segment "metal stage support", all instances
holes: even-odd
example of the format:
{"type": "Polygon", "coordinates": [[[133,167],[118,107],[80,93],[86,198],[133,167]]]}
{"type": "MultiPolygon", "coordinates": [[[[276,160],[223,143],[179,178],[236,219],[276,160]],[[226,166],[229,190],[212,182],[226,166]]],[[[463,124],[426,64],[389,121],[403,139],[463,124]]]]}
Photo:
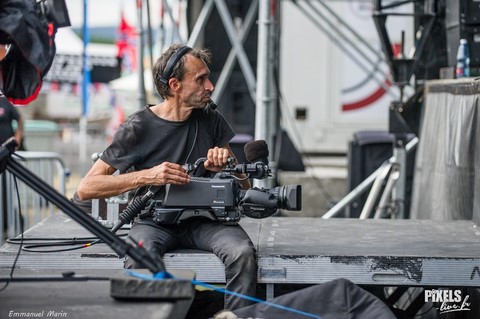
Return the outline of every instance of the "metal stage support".
{"type": "MultiPolygon", "coordinates": [[[[361,183],[350,192],[332,208],[321,217],[324,219],[328,219],[334,217],[346,209],[346,207],[354,201],[358,197],[368,190],[369,187],[378,180],[377,184],[379,188],[381,184],[379,180],[384,181],[387,177],[393,164],[397,162],[397,157],[396,159],[395,153],[390,159],[385,162],[385,164],[380,167],[369,176],[361,183]]],[[[418,143],[418,138],[414,137],[410,142],[406,144],[405,149],[405,153],[407,154],[414,150],[418,143]]],[[[370,216],[372,207],[370,205],[366,210],[364,206],[365,214],[362,209],[362,212],[361,216],[370,216]]],[[[380,192],[376,185],[372,192],[372,196],[377,197],[380,192]]]]}
{"type": "MultiPolygon", "coordinates": [[[[415,78],[413,85],[411,82],[412,76],[418,72],[422,61],[421,58],[435,25],[437,14],[434,9],[442,10],[434,7],[434,1],[424,1],[421,11],[414,7],[413,13],[399,13],[391,10],[412,3],[412,1],[403,1],[391,3],[380,0],[375,0],[373,19],[382,44],[382,48],[386,57],[393,79],[393,83],[400,89],[400,97],[398,101],[393,101],[390,106],[389,132],[395,135],[393,150],[393,162],[383,171],[391,169],[390,176],[386,185],[375,217],[383,216],[381,211],[385,206],[390,196],[392,204],[391,218],[406,218],[404,201],[406,196],[407,154],[406,146],[408,134],[414,132],[418,135],[418,128],[412,126],[405,118],[405,114],[412,106],[419,108],[418,100],[422,98],[423,94],[413,94],[410,98],[405,98],[405,87],[412,85],[418,93],[418,88],[424,85],[418,83],[423,80],[420,74],[415,78]],[[408,57],[404,54],[405,46],[404,40],[405,36],[402,30],[402,40],[400,54],[395,56],[387,29],[387,20],[388,16],[408,16],[414,18],[418,29],[422,32],[415,32],[415,42],[413,53],[408,57]]],[[[360,216],[361,219],[368,218],[374,205],[381,186],[381,177],[374,185],[360,216]]],[[[419,117],[419,112],[415,111],[419,117]]]]}

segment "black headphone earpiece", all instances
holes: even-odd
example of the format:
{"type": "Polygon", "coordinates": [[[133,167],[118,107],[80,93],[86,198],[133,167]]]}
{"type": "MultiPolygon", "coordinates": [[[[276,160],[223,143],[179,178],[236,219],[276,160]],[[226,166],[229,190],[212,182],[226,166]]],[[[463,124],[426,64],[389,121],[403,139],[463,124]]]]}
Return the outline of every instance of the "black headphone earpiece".
{"type": "Polygon", "coordinates": [[[192,48],[188,46],[183,46],[179,48],[172,55],[167,62],[163,73],[159,80],[165,85],[168,85],[168,81],[172,74],[175,66],[182,57],[187,53],[192,50],[192,48]]]}

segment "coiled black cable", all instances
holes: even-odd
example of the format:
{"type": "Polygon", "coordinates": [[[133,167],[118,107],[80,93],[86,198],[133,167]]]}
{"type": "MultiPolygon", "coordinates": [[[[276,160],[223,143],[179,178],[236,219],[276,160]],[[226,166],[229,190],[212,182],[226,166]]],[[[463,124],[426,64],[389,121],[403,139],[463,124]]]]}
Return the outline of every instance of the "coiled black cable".
{"type": "MultiPolygon", "coordinates": [[[[23,251],[43,253],[61,252],[68,251],[76,250],[88,247],[104,242],[96,237],[74,237],[72,238],[24,238],[22,248],[23,251]],[[57,247],[59,246],[73,246],[73,247],[57,249],[40,249],[38,248],[53,247],[57,247]],[[31,244],[25,245],[26,242],[34,242],[31,244]]],[[[22,240],[18,238],[9,238],[6,243],[15,244],[19,244],[22,240]]],[[[119,234],[120,237],[127,236],[127,232],[123,234],[119,234]]]]}
{"type": "Polygon", "coordinates": [[[131,204],[129,204],[119,216],[119,220],[114,226],[111,231],[114,233],[124,225],[133,221],[136,216],[140,214],[142,210],[146,207],[150,199],[152,199],[155,194],[156,190],[155,188],[150,187],[145,194],[141,197],[137,197],[133,200],[131,204]]]}
{"type": "MultiPolygon", "coordinates": [[[[104,242],[96,237],[85,237],[77,238],[33,238],[23,239],[23,242],[28,241],[44,241],[39,243],[28,245],[23,245],[22,251],[45,253],[60,252],[71,251],[85,248],[104,242]],[[40,249],[38,248],[53,247],[57,247],[59,246],[71,246],[73,247],[54,249],[40,249]]],[[[144,195],[140,197],[136,197],[119,215],[119,220],[110,231],[115,234],[122,226],[131,222],[147,205],[150,199],[152,199],[159,187],[150,187],[144,195]]],[[[20,241],[15,238],[7,239],[8,243],[16,244],[20,241]]],[[[118,236],[125,236],[128,234],[122,234],[118,236]]]]}

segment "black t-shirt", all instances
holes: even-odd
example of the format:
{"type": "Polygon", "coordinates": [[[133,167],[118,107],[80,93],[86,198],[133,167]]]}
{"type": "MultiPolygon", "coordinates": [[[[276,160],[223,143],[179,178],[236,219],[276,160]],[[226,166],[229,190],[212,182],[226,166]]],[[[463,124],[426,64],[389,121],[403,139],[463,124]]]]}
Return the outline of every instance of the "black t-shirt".
{"type": "Polygon", "coordinates": [[[14,135],[14,130],[12,125],[12,121],[14,120],[18,121],[20,116],[16,109],[3,95],[0,99],[0,144],[4,142],[14,135]]]}
{"type": "Polygon", "coordinates": [[[209,109],[208,112],[198,109],[193,111],[187,120],[180,122],[167,121],[154,114],[148,106],[130,116],[119,128],[114,136],[111,145],[101,154],[101,159],[121,172],[125,172],[129,169],[139,170],[153,167],[166,161],[180,164],[193,163],[198,159],[207,155],[208,149],[216,146],[221,147],[226,145],[234,137],[235,133],[228,123],[218,111],[209,109]]]}

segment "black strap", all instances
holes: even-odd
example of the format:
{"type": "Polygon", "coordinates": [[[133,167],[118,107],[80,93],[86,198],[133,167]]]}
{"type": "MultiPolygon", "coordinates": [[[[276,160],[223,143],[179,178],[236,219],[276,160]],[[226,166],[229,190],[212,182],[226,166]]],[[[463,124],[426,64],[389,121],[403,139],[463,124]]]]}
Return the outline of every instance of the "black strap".
{"type": "Polygon", "coordinates": [[[172,74],[175,66],[182,57],[184,55],[191,50],[192,50],[192,48],[188,46],[183,46],[176,50],[176,51],[169,59],[164,70],[163,74],[160,78],[160,82],[161,82],[166,85],[168,84],[168,81],[172,74]]]}

